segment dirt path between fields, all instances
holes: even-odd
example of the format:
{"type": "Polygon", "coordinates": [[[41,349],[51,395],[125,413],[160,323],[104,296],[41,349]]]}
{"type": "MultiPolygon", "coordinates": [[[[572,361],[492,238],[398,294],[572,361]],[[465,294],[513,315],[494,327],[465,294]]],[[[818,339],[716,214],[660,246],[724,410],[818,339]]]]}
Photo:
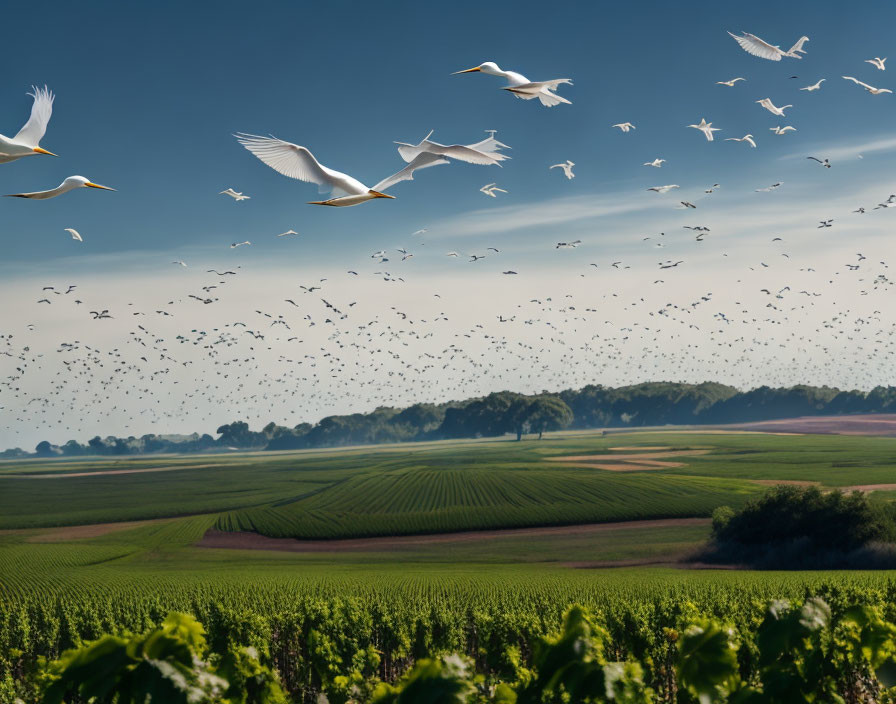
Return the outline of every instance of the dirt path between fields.
{"type": "Polygon", "coordinates": [[[197,465],[186,465],[146,468],[80,472],[67,472],[32,474],[0,474],[0,478],[27,479],[43,479],[66,478],[100,476],[134,474],[144,473],[173,471],[180,470],[213,468],[227,466],[223,464],[199,464],[197,465]]]}
{"type": "Polygon", "coordinates": [[[699,518],[680,518],[562,526],[552,526],[420,535],[327,540],[300,540],[289,538],[274,538],[247,532],[224,532],[213,529],[209,530],[195,546],[220,549],[268,550],[313,553],[328,552],[361,552],[391,551],[418,546],[485,541],[499,538],[518,537],[593,535],[628,529],[650,529],[680,526],[698,526],[709,525],[711,519],[699,518]]]}

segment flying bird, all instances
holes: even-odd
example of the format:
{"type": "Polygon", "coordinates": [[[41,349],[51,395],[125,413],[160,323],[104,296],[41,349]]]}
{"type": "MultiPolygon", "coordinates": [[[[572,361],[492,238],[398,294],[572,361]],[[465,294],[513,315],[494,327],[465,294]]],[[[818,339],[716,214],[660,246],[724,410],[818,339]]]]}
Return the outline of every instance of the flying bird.
{"type": "Polygon", "coordinates": [[[231,244],[229,248],[237,248],[241,246],[250,245],[251,245],[251,242],[247,240],[248,241],[236,242],[231,244]]]}
{"type": "Polygon", "coordinates": [[[627,133],[631,130],[637,128],[630,122],[625,122],[623,123],[618,123],[611,126],[611,127],[615,127],[620,129],[623,133],[627,133]]]}
{"type": "Polygon", "coordinates": [[[291,229],[290,229],[285,232],[278,234],[277,237],[281,237],[293,235],[299,235],[299,233],[291,229]]]}
{"type": "Polygon", "coordinates": [[[309,204],[333,206],[352,206],[378,198],[395,198],[382,192],[402,180],[413,180],[413,173],[418,169],[450,162],[446,157],[426,152],[421,153],[403,169],[377,183],[373,188],[369,188],[352,176],[321,165],[307,148],[272,137],[263,137],[239,133],[237,138],[240,143],[264,163],[285,176],[299,180],[318,184],[321,192],[331,191],[332,197],[323,201],[313,201],[309,204]]]}
{"type": "Polygon", "coordinates": [[[175,260],[170,263],[186,268],[188,266],[186,262],[182,260],[175,260]]]}
{"type": "Polygon", "coordinates": [[[812,156],[808,156],[807,159],[809,160],[813,160],[817,162],[821,165],[827,168],[831,168],[831,164],[828,158],[822,160],[812,156]]]}
{"type": "Polygon", "coordinates": [[[115,189],[100,185],[92,182],[82,176],[70,176],[54,189],[43,191],[13,194],[8,194],[7,197],[15,197],[42,200],[56,197],[75,189],[86,187],[105,190],[114,191],[115,189]]]}
{"type": "Polygon", "coordinates": [[[772,102],[770,98],[763,98],[765,99],[757,100],[756,102],[773,114],[779,116],[785,116],[783,111],[787,108],[792,107],[792,105],[785,105],[779,108],[775,106],[772,102]]]}
{"type": "Polygon", "coordinates": [[[796,131],[796,128],[788,125],[784,127],[776,126],[772,128],[768,128],[772,131],[777,135],[781,135],[789,132],[796,131]]]}
{"type": "Polygon", "coordinates": [[[46,87],[42,89],[32,87],[33,93],[27,93],[34,99],[30,116],[26,123],[12,139],[0,134],[0,163],[8,163],[24,157],[38,154],[56,156],[55,154],[39,147],[39,143],[45,134],[52,112],[54,96],[46,87]]]}
{"type": "Polygon", "coordinates": [[[83,242],[83,238],[78,231],[72,228],[65,228],[64,232],[65,231],[71,235],[71,239],[79,242],[83,242]]]}
{"type": "Polygon", "coordinates": [[[680,188],[680,186],[676,184],[671,184],[667,185],[647,188],[646,191],[651,191],[663,194],[667,192],[672,189],[680,188]]]}
{"type": "Polygon", "coordinates": [[[562,169],[567,179],[573,179],[575,175],[572,170],[575,165],[571,160],[567,160],[565,163],[561,163],[550,166],[549,169],[558,168],[562,169]]]}
{"type": "Polygon", "coordinates": [[[508,193],[508,191],[500,188],[494,183],[485,185],[478,190],[488,196],[495,198],[496,197],[496,192],[508,193]]]}
{"type": "Polygon", "coordinates": [[[734,87],[735,83],[739,81],[745,81],[745,78],[741,77],[737,77],[732,79],[728,81],[719,81],[715,83],[718,85],[722,85],[730,87],[734,87]]]}
{"type": "Polygon", "coordinates": [[[571,79],[565,78],[534,82],[518,72],[502,70],[495,62],[485,62],[476,67],[456,72],[452,75],[475,72],[479,72],[505,78],[509,84],[503,88],[509,91],[521,99],[530,100],[536,98],[545,106],[550,107],[560,104],[572,104],[569,100],[558,95],[554,91],[562,84],[572,84],[571,79]]]}
{"type": "Polygon", "coordinates": [[[250,196],[245,195],[241,192],[237,192],[232,188],[227,188],[227,189],[218,193],[232,197],[237,202],[250,199],[250,196]]]}
{"type": "Polygon", "coordinates": [[[661,168],[663,163],[666,161],[665,159],[657,158],[650,162],[646,162],[642,165],[649,166],[657,168],[661,168]]]}
{"type": "Polygon", "coordinates": [[[725,141],[730,141],[747,142],[751,147],[755,148],[756,144],[753,138],[753,134],[748,134],[743,137],[739,138],[726,138],[725,141]]]}
{"type": "Polygon", "coordinates": [[[874,57],[876,58],[864,61],[871,64],[879,70],[884,71],[885,69],[885,64],[886,58],[874,57]]]}
{"type": "Polygon", "coordinates": [[[729,31],[728,34],[740,45],[743,50],[752,55],[761,58],[774,61],[780,61],[782,57],[801,59],[800,54],[807,53],[801,48],[810,39],[805,36],[801,37],[789,50],[785,52],[778,46],[769,44],[755,35],[746,32],[742,32],[742,36],[735,35],[729,31]]]}
{"type": "Polygon", "coordinates": [[[688,127],[700,130],[705,136],[708,141],[713,141],[713,131],[720,131],[721,128],[713,128],[711,122],[707,123],[704,118],[701,118],[701,122],[697,124],[688,125],[688,127]]]}
{"type": "Polygon", "coordinates": [[[802,91],[810,91],[808,92],[816,91],[820,89],[821,85],[826,79],[823,78],[816,82],[815,84],[801,88],[799,89],[802,91]]]}
{"type": "Polygon", "coordinates": [[[856,79],[856,78],[848,76],[842,76],[843,79],[849,80],[860,86],[873,95],[878,95],[884,93],[893,93],[893,91],[889,89],[884,89],[876,88],[856,79]]]}
{"type": "Polygon", "coordinates": [[[445,145],[428,140],[434,131],[430,131],[428,135],[416,145],[400,142],[396,142],[400,156],[405,162],[410,163],[422,153],[434,154],[459,161],[480,165],[500,165],[500,162],[511,157],[499,152],[500,148],[511,148],[494,138],[494,131],[490,131],[492,136],[478,143],[469,145],[445,145]]]}

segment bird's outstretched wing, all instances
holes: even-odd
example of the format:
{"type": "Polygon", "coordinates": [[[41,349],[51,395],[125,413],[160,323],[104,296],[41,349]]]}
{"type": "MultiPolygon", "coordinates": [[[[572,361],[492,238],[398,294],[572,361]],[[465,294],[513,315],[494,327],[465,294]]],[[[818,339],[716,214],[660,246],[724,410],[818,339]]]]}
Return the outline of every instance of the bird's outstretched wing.
{"type": "Polygon", "coordinates": [[[807,53],[802,49],[803,45],[810,39],[806,36],[802,36],[789,50],[787,54],[791,55],[795,58],[801,58],[796,53],[807,53]]]}
{"type": "Polygon", "coordinates": [[[561,84],[572,84],[572,80],[567,78],[536,82],[531,82],[513,86],[507,86],[503,88],[509,91],[519,98],[529,100],[536,98],[545,106],[550,107],[560,104],[572,104],[569,100],[552,92],[561,84]]]}
{"type": "MultiPolygon", "coordinates": [[[[467,148],[475,150],[482,153],[491,154],[498,156],[497,152],[501,149],[510,149],[511,147],[501,142],[495,138],[496,130],[486,130],[491,135],[487,138],[474,144],[466,145],[467,148]]],[[[510,158],[503,155],[499,155],[505,158],[510,158]]]]}
{"type": "Polygon", "coordinates": [[[256,156],[261,161],[282,175],[303,181],[324,185],[330,183],[329,175],[307,148],[272,137],[265,137],[241,133],[235,135],[241,145],[256,156]]]}
{"type": "Polygon", "coordinates": [[[413,174],[416,170],[442,164],[450,163],[448,159],[441,155],[424,152],[414,158],[407,166],[396,173],[382,180],[373,186],[371,190],[375,191],[382,192],[399,182],[406,180],[413,180],[413,174]]]}
{"type": "Polygon", "coordinates": [[[486,149],[480,149],[475,145],[444,145],[430,140],[432,130],[420,143],[415,145],[398,142],[398,150],[403,159],[409,163],[420,153],[427,152],[444,156],[460,161],[480,165],[494,165],[510,157],[496,151],[505,146],[493,138],[481,141],[479,145],[484,145],[486,149]]]}
{"type": "Polygon", "coordinates": [[[873,88],[872,86],[856,79],[856,78],[848,76],[842,76],[843,79],[849,80],[862,87],[868,90],[872,90],[873,88]]]}
{"type": "Polygon", "coordinates": [[[744,51],[754,56],[774,61],[780,61],[784,52],[779,47],[771,45],[755,35],[743,31],[743,36],[738,36],[728,32],[731,37],[734,38],[744,51]]]}
{"type": "Polygon", "coordinates": [[[496,165],[500,161],[510,157],[496,152],[486,153],[464,145],[444,145],[431,141],[427,138],[416,145],[397,142],[398,146],[398,151],[404,161],[411,163],[420,154],[427,153],[439,155],[477,165],[496,165]]]}
{"type": "Polygon", "coordinates": [[[52,114],[52,108],[55,96],[45,87],[41,89],[36,87],[31,88],[35,92],[27,94],[34,98],[30,118],[13,139],[28,146],[37,147],[45,134],[47,126],[52,114]]]}

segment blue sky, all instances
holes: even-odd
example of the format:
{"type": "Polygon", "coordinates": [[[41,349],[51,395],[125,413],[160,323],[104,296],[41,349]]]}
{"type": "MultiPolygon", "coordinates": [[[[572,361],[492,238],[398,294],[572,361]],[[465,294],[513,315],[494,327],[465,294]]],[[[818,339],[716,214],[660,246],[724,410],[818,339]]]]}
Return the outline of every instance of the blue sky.
{"type": "Polygon", "coordinates": [[[796,105],[800,145],[838,141],[849,134],[876,135],[892,128],[893,99],[868,100],[858,88],[839,79],[841,72],[884,81],[889,77],[861,61],[888,51],[896,8],[877,2],[839,11],[836,3],[721,4],[708,12],[684,12],[676,5],[645,3],[339,3],[88,3],[54,5],[49,22],[38,4],[9,7],[10,25],[40,27],[39,31],[12,34],[0,47],[4,75],[0,129],[9,134],[24,121],[31,102],[23,94],[32,83],[48,84],[58,96],[45,144],[61,158],[34,158],[5,167],[0,175],[3,192],[48,188],[74,172],[120,189],[117,194],[83,192],[48,203],[2,201],[6,259],[25,264],[74,253],[58,236],[62,227],[77,226],[91,234],[84,249],[91,254],[141,249],[169,251],[179,246],[223,243],[290,226],[308,233],[321,251],[375,241],[378,235],[419,229],[457,213],[483,206],[479,185],[496,179],[510,191],[502,204],[645,187],[661,175],[679,181],[710,172],[729,179],[734,160],[738,179],[781,180],[777,158],[794,150],[796,139],[770,139],[767,129],[780,121],[752,102],[762,97],[796,105]],[[232,131],[270,133],[307,146],[325,163],[372,183],[401,166],[391,141],[416,141],[432,128],[444,142],[472,142],[493,127],[514,150],[505,169],[458,165],[426,172],[393,190],[398,200],[333,212],[303,205],[316,195],[314,187],[295,183],[263,167],[231,139],[232,131]],[[512,99],[493,76],[448,74],[490,59],[535,78],[571,76],[576,85],[561,89],[575,104],[550,110],[512,99]],[[786,48],[803,33],[812,37],[803,61],[765,62],[740,52],[724,30],[750,30],[786,48]],[[724,129],[717,138],[755,132],[763,147],[751,153],[738,144],[710,145],[684,126],[705,117],[724,129]],[[577,162],[577,179],[569,184],[545,166],[570,158],[577,162]],[[229,185],[254,196],[237,207],[216,194],[229,185]],[[656,173],[639,165],[659,155],[668,159],[668,169],[656,173]],[[825,90],[808,95],[795,89],[827,75],[825,90]],[[732,90],[713,82],[747,73],[751,79],[732,90]],[[638,131],[624,136],[608,126],[629,119],[638,131]]]}
{"type": "Polygon", "coordinates": [[[695,11],[662,3],[159,3],[20,4],[5,10],[8,26],[34,29],[10,34],[0,46],[0,133],[14,135],[30,111],[29,86],[47,84],[57,95],[44,146],[61,157],[35,157],[0,166],[0,193],[48,189],[75,173],[118,189],[115,193],[85,190],[42,202],[0,198],[0,299],[13,302],[0,321],[11,355],[1,359],[0,446],[94,435],[211,429],[239,417],[258,423],[313,421],[329,413],[470,396],[502,388],[524,391],[651,380],[720,381],[739,385],[813,383],[865,388],[890,381],[893,333],[888,274],[893,210],[871,210],[896,189],[892,173],[896,95],[871,96],[840,75],[896,89],[891,70],[877,71],[864,60],[891,54],[896,5],[804,2],[719,5],[695,11]],[[306,146],[325,164],[372,184],[403,166],[392,141],[416,142],[432,129],[443,143],[472,143],[492,128],[512,150],[504,168],[454,164],[424,171],[390,190],[398,198],[338,209],[309,206],[318,189],[276,174],[237,144],[232,132],[269,133],[306,146]],[[509,95],[495,76],[449,74],[491,60],[534,79],[573,78],[558,91],[574,103],[550,109],[509,95]],[[227,376],[192,343],[240,322],[269,331],[264,347],[245,337],[222,348],[242,354],[227,376]],[[749,31],[787,50],[802,34],[810,37],[803,60],[765,61],[744,53],[725,31],[749,31]],[[92,355],[113,352],[134,365],[98,388],[66,376],[63,360],[88,360],[94,375],[110,373],[92,355]],[[348,321],[334,327],[320,301],[297,288],[327,278],[320,296],[353,312],[348,321]],[[77,284],[82,306],[63,296],[41,305],[42,286],[77,284]],[[139,321],[174,358],[146,357],[139,321]],[[722,129],[711,144],[687,126],[703,117],[722,129]],[[789,108],[786,119],[773,116],[754,102],[764,97],[789,108]],[[211,267],[241,268],[225,286],[205,273],[211,267]],[[576,163],[573,181],[548,166],[568,159],[576,163]],[[491,181],[510,191],[492,200],[478,190],[491,181]],[[699,244],[684,226],[711,226],[711,235],[699,244]],[[218,193],[230,186],[252,198],[238,204],[218,193]],[[92,321],[87,310],[111,308],[115,320],[92,321]],[[645,190],[665,183],[682,187],[663,196],[645,190]],[[760,146],[723,141],[750,132],[760,146]],[[278,315],[291,322],[290,334],[269,325],[278,315]],[[806,160],[807,155],[832,158],[832,170],[806,160]],[[582,239],[576,250],[556,250],[555,242],[582,239]],[[780,138],[768,130],[778,124],[798,127],[780,138]],[[747,78],[732,89],[715,84],[738,75],[747,78]],[[626,135],[610,126],[626,120],[637,126],[626,135]],[[390,252],[387,265],[369,257],[380,248],[390,252]],[[658,268],[667,258],[686,262],[676,270],[658,268]],[[219,297],[214,306],[196,303],[195,294],[219,297]],[[73,242],[62,229],[79,229],[85,242],[73,242]],[[415,258],[401,263],[396,247],[412,250],[415,258]],[[660,170],[641,165],[657,157],[668,160],[660,170]],[[755,191],[777,181],[785,185],[770,194],[755,191]],[[798,90],[826,77],[816,93],[798,90]],[[453,349],[445,367],[431,361],[453,349]],[[275,237],[291,227],[300,238],[275,237]],[[490,254],[472,265],[466,254],[490,254]],[[816,228],[827,217],[836,227],[816,228]]]}

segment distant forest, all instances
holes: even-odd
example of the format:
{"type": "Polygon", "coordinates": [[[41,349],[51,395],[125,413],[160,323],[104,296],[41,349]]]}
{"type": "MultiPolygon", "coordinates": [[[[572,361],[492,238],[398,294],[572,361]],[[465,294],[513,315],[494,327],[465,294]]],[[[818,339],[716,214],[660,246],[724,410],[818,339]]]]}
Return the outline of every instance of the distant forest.
{"type": "Polygon", "coordinates": [[[745,392],[719,383],[688,384],[653,382],[615,388],[592,385],[576,390],[528,395],[500,391],[478,398],[441,404],[416,404],[403,409],[381,407],[369,413],[327,416],[315,424],[304,423],[291,427],[270,423],[258,431],[251,430],[246,422],[238,421],[218,427],[215,438],[210,434],[170,435],[147,434],[140,437],[94,437],[84,445],[73,439],[60,446],[42,440],[31,454],[17,447],[0,454],[1,458],[219,452],[231,450],[283,450],[460,438],[494,437],[512,433],[518,438],[551,430],[740,423],[801,416],[896,412],[896,387],[877,387],[868,392],[802,385],[785,388],[760,387],[745,392]]]}

